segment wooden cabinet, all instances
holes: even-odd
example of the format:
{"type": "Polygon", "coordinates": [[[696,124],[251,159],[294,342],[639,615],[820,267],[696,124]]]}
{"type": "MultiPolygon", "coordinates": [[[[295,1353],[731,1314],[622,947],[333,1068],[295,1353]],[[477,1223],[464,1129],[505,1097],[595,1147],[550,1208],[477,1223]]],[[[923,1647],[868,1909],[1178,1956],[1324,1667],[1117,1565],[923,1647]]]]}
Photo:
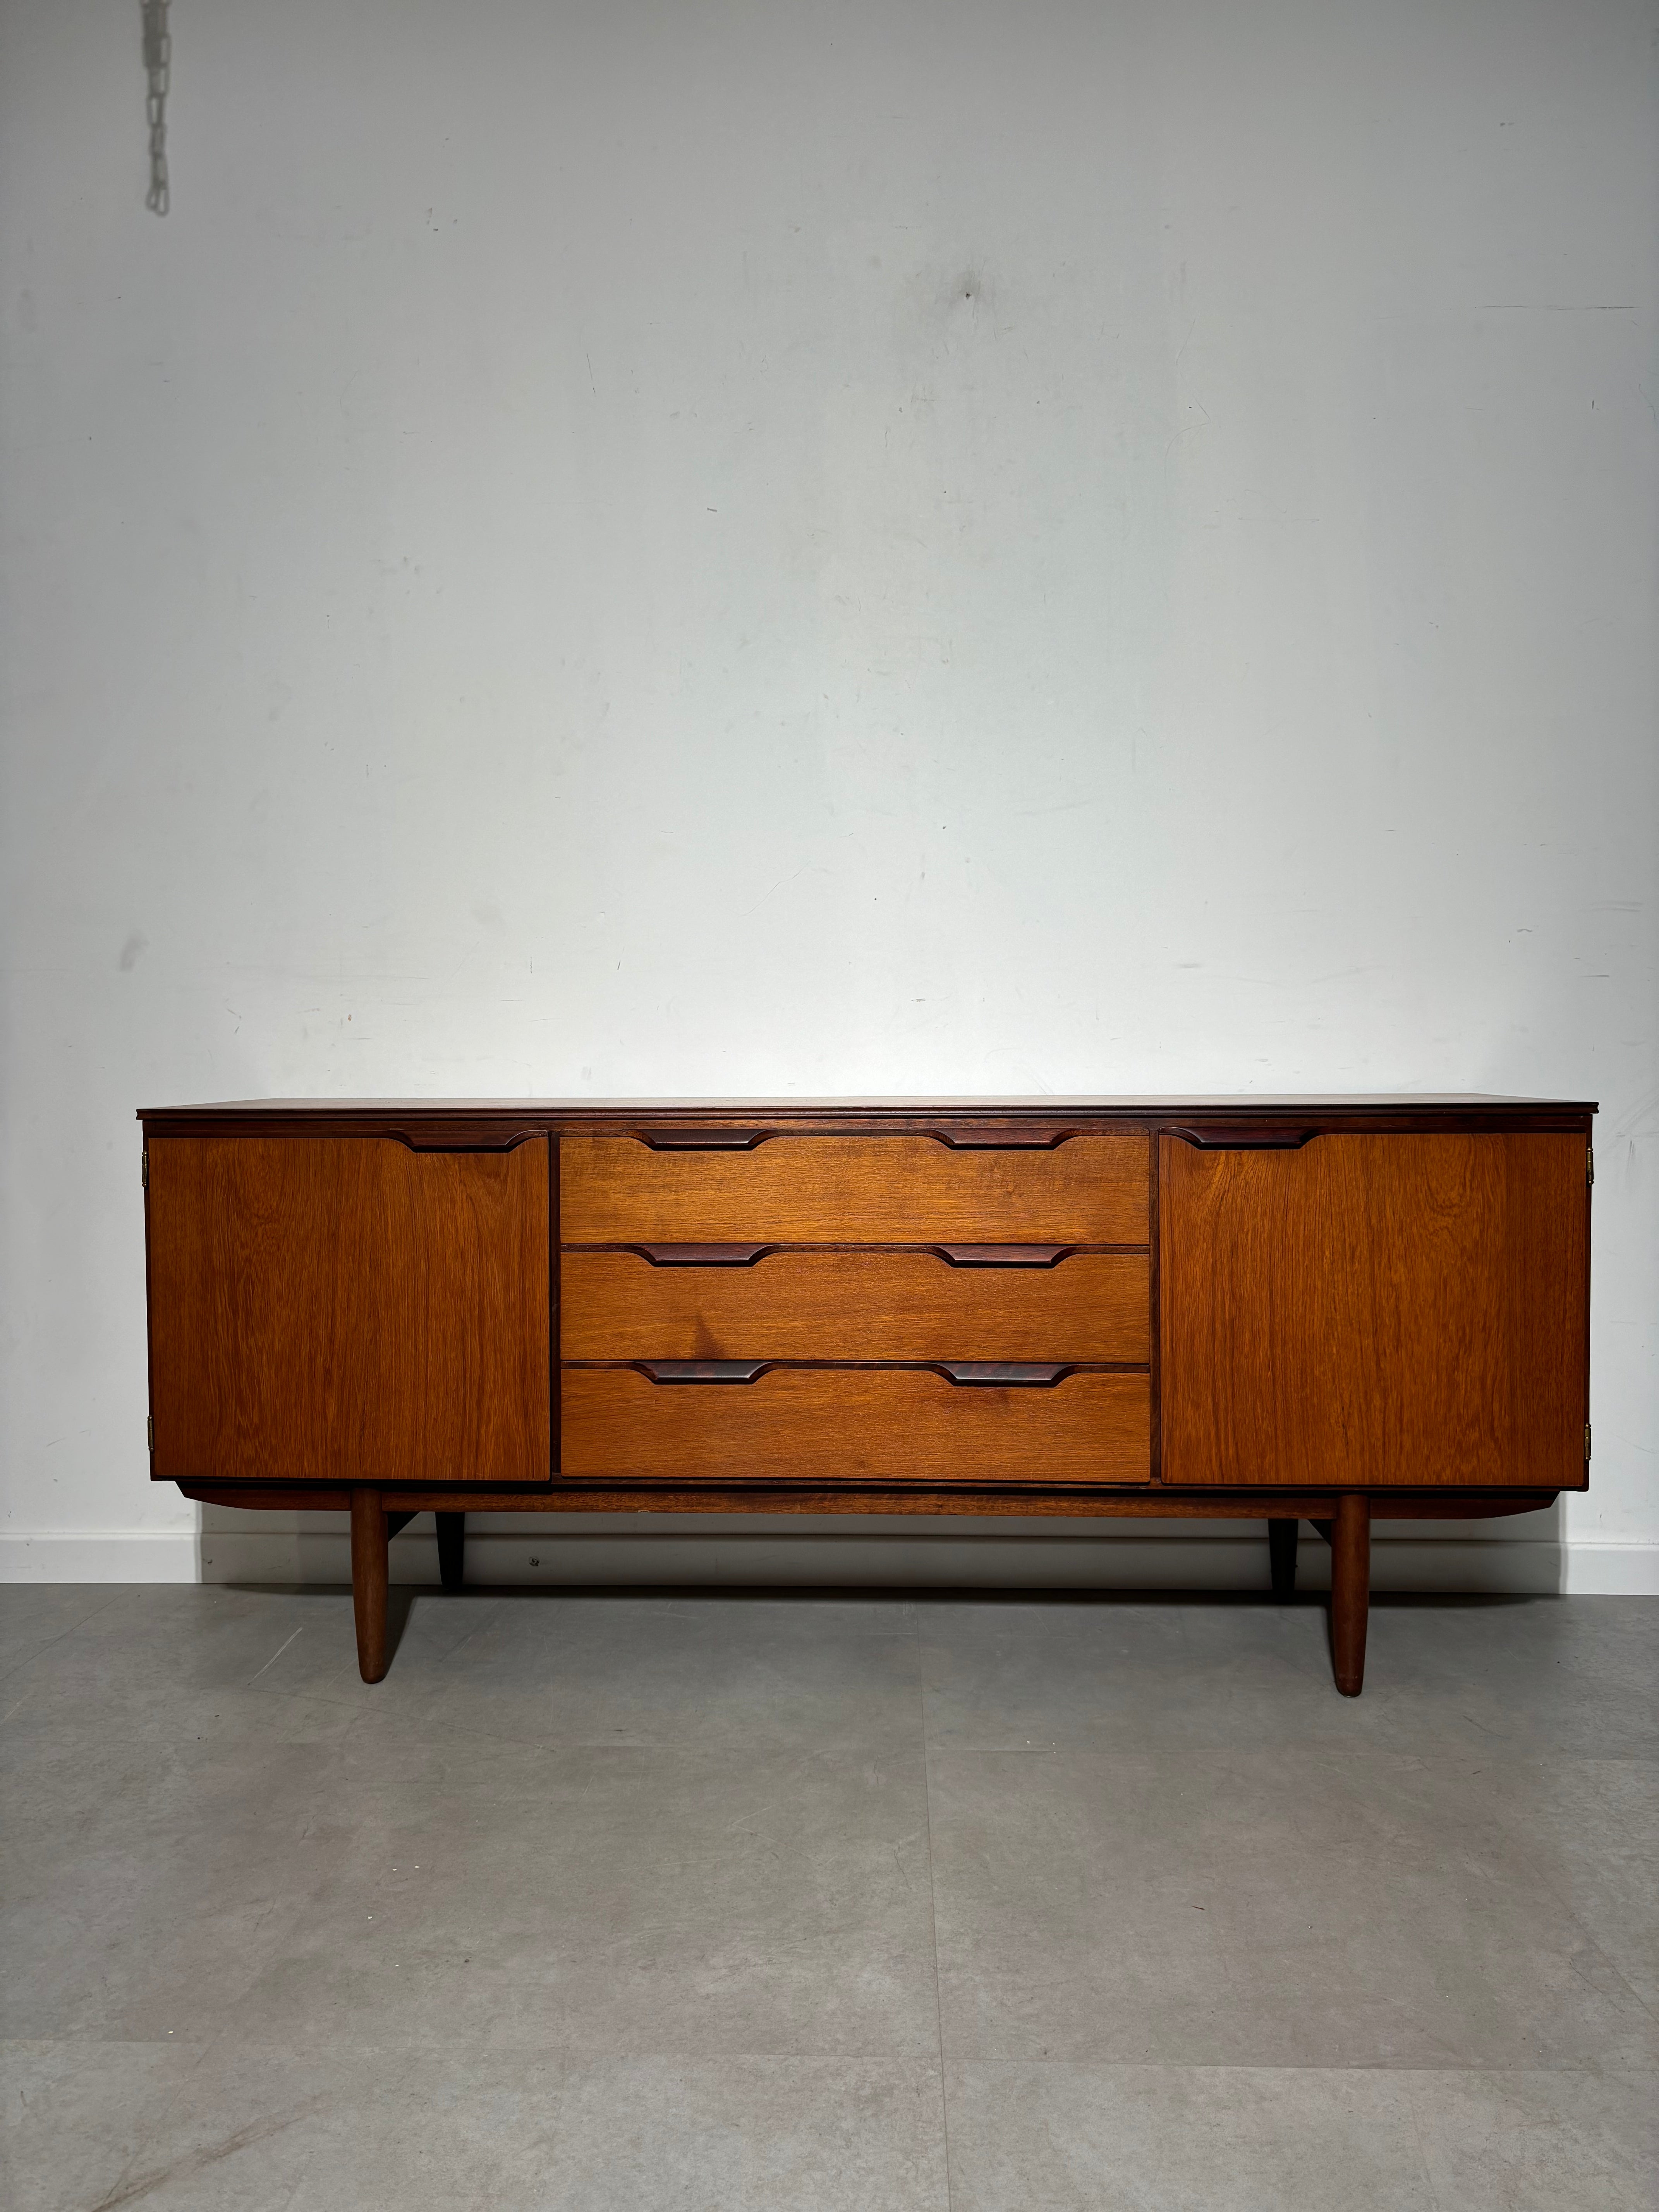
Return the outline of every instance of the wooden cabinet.
{"type": "Polygon", "coordinates": [[[1528,1510],[1587,1480],[1588,1103],[1443,1099],[657,1103],[281,1102],[146,1113],[153,1474],[202,1499],[350,1507],[362,1665],[371,1680],[385,1670],[386,1538],[414,1511],[437,1512],[446,1581],[459,1577],[465,1510],[1257,1515],[1270,1522],[1274,1589],[1293,1577],[1295,1526],[1308,1519],[1333,1542],[1333,1646],[1339,1687],[1360,1686],[1371,1520],[1528,1510]]]}

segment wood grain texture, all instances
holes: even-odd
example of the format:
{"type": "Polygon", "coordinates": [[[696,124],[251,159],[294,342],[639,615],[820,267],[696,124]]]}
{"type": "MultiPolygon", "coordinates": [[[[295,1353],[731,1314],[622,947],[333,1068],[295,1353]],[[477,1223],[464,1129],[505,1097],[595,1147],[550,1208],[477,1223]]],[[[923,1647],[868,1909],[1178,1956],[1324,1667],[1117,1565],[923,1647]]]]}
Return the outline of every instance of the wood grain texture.
{"type": "Polygon", "coordinates": [[[562,1379],[565,1480],[709,1480],[735,1484],[888,1480],[935,1482],[1145,1482],[1150,1480],[1150,1384],[1144,1376],[1080,1371],[1047,1389],[958,1388],[929,1370],[775,1368],[744,1386],[672,1387],[654,1384],[634,1369],[566,1369],[562,1379]]]}
{"type": "Polygon", "coordinates": [[[1160,1141],[1161,1475],[1170,1484],[1583,1486],[1585,1472],[1588,1191],[1583,1138],[1568,1134],[1341,1134],[1321,1136],[1297,1152],[1201,1152],[1173,1137],[1160,1141]]]}
{"type": "Polygon", "coordinates": [[[1149,1140],[1145,1130],[1131,1128],[1077,1135],[1048,1150],[959,1150],[921,1136],[776,1136],[745,1152],[661,1152],[633,1138],[568,1137],[560,1139],[562,1236],[567,1244],[614,1243],[1006,1243],[1147,1244],[1149,1235],[1149,1140]]]}
{"type": "Polygon", "coordinates": [[[561,1258],[562,1355],[569,1359],[983,1359],[1144,1364],[1150,1354],[1149,1261],[1145,1253],[1074,1254],[1048,1268],[953,1267],[933,1253],[774,1251],[748,1266],[655,1266],[632,1252],[566,1251],[561,1258]]]}
{"type": "Polygon", "coordinates": [[[158,1479],[264,1478],[334,1482],[545,1483],[551,1470],[549,1157],[544,1140],[491,1153],[416,1152],[389,1139],[152,1139],[148,1201],[154,1473],[158,1479]]]}
{"type": "MultiPolygon", "coordinates": [[[[672,1483],[656,1477],[637,1484],[567,1480],[534,1492],[389,1486],[381,1492],[388,1509],[546,1516],[594,1512],[845,1514],[890,1513],[918,1516],[938,1512],[990,1516],[1226,1518],[1277,1516],[1334,1516],[1340,1494],[1332,1491],[1238,1490],[1223,1486],[1176,1492],[1161,1488],[955,1481],[950,1488],[884,1479],[870,1483],[839,1480],[826,1486],[749,1484],[739,1490],[719,1480],[672,1483]]],[[[1371,1520],[1489,1519],[1536,1511],[1554,1502],[1556,1491],[1454,1491],[1443,1487],[1427,1491],[1388,1490],[1370,1493],[1371,1520]]],[[[200,1502],[251,1510],[349,1510],[351,1492],[337,1486],[179,1483],[181,1495],[200,1502]]]]}

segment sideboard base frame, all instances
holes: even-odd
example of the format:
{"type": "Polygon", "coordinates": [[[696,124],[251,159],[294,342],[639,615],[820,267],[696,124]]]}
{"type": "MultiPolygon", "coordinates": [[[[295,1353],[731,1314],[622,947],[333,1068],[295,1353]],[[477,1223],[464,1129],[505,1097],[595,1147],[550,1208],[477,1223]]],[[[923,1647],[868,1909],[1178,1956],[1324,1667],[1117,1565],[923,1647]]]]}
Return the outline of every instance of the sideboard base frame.
{"type": "Polygon", "coordinates": [[[665,1512],[858,1513],[1090,1518],[1262,1518],[1267,1525],[1272,1596],[1281,1602],[1294,1593],[1298,1523],[1309,1521],[1331,1547],[1330,1637],[1334,1686],[1345,1697],[1362,1690],[1369,1609],[1370,1527],[1374,1519],[1486,1518],[1538,1510],[1553,1503],[1559,1492],[1407,1492],[1396,1488],[1370,1492],[1249,1491],[1231,1493],[1042,1489],[873,1490],[843,1485],[825,1492],[779,1487],[599,1489],[560,1484],[556,1489],[496,1492],[369,1484],[338,1486],[179,1483],[180,1493],[198,1502],[259,1510],[345,1510],[350,1516],[352,1585],[360,1673],[366,1684],[382,1680],[390,1662],[387,1631],[390,1539],[419,1512],[431,1510],[437,1523],[441,1585],[453,1593],[463,1584],[465,1513],[665,1512]]]}

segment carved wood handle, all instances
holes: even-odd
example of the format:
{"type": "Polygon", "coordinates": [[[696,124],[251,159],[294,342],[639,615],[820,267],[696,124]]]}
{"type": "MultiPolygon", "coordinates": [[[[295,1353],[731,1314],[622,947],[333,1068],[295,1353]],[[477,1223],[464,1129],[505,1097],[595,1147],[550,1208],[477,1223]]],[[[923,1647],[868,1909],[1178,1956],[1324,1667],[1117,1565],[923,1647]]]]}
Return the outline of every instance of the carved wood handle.
{"type": "Polygon", "coordinates": [[[1053,1151],[1070,1139],[1074,1131],[1026,1132],[1011,1129],[997,1131],[959,1131],[935,1130],[928,1132],[935,1139],[952,1150],[993,1151],[1053,1151]]]}
{"type": "Polygon", "coordinates": [[[1050,1388],[1075,1370],[1070,1364],[1052,1364],[974,1361],[930,1363],[956,1387],[1006,1387],[1050,1388]]]}
{"type": "Polygon", "coordinates": [[[648,1147],[656,1151],[708,1152],[752,1151],[775,1132],[706,1127],[683,1129],[647,1129],[635,1133],[648,1147]]]}
{"type": "Polygon", "coordinates": [[[937,1245],[929,1249],[955,1268],[1052,1268],[1077,1249],[1072,1245],[1000,1244],[995,1245],[937,1245]]]}
{"type": "MultiPolygon", "coordinates": [[[[751,1384],[775,1366],[805,1365],[854,1369],[860,1362],[795,1362],[765,1360],[639,1361],[628,1363],[657,1385],[732,1386],[751,1384]]],[[[915,1363],[939,1374],[955,1387],[1050,1388],[1076,1370],[1073,1363],[940,1362],[915,1363]]],[[[906,1367],[912,1363],[898,1362],[891,1364],[906,1367]]]]}
{"type": "Polygon", "coordinates": [[[749,1267],[777,1248],[769,1244],[705,1243],[666,1243],[663,1244],[635,1244],[625,1248],[647,1261],[653,1267],[749,1267]]]}
{"type": "Polygon", "coordinates": [[[665,1385],[742,1385],[754,1382],[772,1363],[763,1361],[644,1361],[631,1363],[654,1383],[665,1385]]]}
{"type": "Polygon", "coordinates": [[[1176,1128],[1166,1133],[1198,1149],[1211,1151],[1290,1151],[1300,1149],[1320,1133],[1317,1130],[1276,1128],[1246,1125],[1234,1127],[1215,1126],[1199,1128],[1176,1128]]]}
{"type": "MultiPolygon", "coordinates": [[[[659,1267],[750,1267],[763,1258],[787,1249],[774,1243],[631,1243],[623,1248],[659,1267]]],[[[1051,1268],[1076,1250],[1076,1246],[1027,1244],[963,1245],[911,1247],[959,1268],[1051,1268]]],[[[858,1257],[857,1247],[832,1247],[838,1255],[858,1257]]],[[[806,1246],[808,1251],[825,1248],[806,1246]]]]}

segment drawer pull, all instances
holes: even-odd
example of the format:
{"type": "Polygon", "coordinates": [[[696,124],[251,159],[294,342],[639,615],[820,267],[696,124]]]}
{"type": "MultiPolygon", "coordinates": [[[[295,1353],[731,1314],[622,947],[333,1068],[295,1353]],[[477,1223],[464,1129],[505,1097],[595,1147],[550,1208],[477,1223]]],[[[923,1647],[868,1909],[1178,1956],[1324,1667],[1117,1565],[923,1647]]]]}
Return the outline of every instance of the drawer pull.
{"type": "Polygon", "coordinates": [[[1234,1127],[1217,1127],[1173,1129],[1167,1133],[1195,1148],[1208,1151],[1291,1151],[1302,1149],[1319,1133],[1317,1130],[1273,1129],[1247,1125],[1234,1127]]]}
{"type": "Polygon", "coordinates": [[[981,1131],[956,1131],[935,1130],[929,1133],[939,1142],[954,1151],[1053,1151],[1067,1142],[1076,1132],[1070,1130],[1026,1133],[1018,1130],[981,1131]]]}
{"type": "Polygon", "coordinates": [[[707,1127],[684,1129],[650,1129],[635,1133],[649,1148],[657,1151],[689,1152],[747,1152],[754,1150],[775,1132],[707,1127]]]}
{"type": "Polygon", "coordinates": [[[678,1243],[635,1244],[623,1248],[638,1255],[656,1267],[750,1267],[776,1248],[764,1243],[678,1243]]]}
{"type": "Polygon", "coordinates": [[[931,1249],[953,1268],[1052,1268],[1077,1249],[1073,1245],[1001,1244],[994,1245],[937,1245],[931,1249]]]}
{"type": "MultiPolygon", "coordinates": [[[[775,1243],[631,1243],[620,1248],[645,1260],[654,1267],[748,1267],[784,1249],[775,1243]]],[[[931,1245],[921,1249],[957,1269],[1051,1269],[1078,1249],[1073,1245],[1001,1244],[994,1245],[931,1245]]],[[[803,1249],[842,1249],[807,1245],[803,1249]]],[[[878,1246],[873,1249],[902,1249],[878,1246]]]]}
{"type": "Polygon", "coordinates": [[[979,1361],[936,1363],[936,1369],[956,1387],[996,1387],[1050,1388],[1075,1371],[1071,1364],[1048,1364],[979,1361]]]}
{"type": "Polygon", "coordinates": [[[764,1361],[646,1361],[632,1363],[654,1383],[665,1385],[742,1385],[752,1383],[764,1372],[770,1363],[764,1361]]]}
{"type": "MultiPolygon", "coordinates": [[[[775,1368],[834,1366],[855,1370],[866,1363],[762,1360],[634,1361],[627,1363],[657,1385],[750,1385],[775,1368]]],[[[878,1364],[926,1369],[938,1374],[957,1387],[1004,1388],[1050,1388],[1076,1372],[1076,1363],[1022,1363],[975,1361],[883,1362],[878,1364]]]]}

